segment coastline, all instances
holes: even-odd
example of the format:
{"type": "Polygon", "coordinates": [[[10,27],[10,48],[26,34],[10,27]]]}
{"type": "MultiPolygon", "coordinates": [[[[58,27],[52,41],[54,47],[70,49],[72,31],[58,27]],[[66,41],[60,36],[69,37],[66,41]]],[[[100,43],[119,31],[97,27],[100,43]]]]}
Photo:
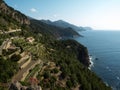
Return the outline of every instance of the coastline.
{"type": "MultiPolygon", "coordinates": [[[[93,59],[92,55],[89,54],[89,60],[90,64],[88,68],[90,71],[93,66],[94,68],[94,61],[93,63],[94,57],[93,59]]],[[[106,86],[109,86],[113,89],[111,90],[115,90],[117,89],[113,87],[108,84],[107,82],[103,81],[104,82],[106,86]]]]}
{"type": "Polygon", "coordinates": [[[94,64],[92,60],[93,59],[91,54],[90,56],[89,54],[89,60],[90,64],[88,68],[90,71],[91,69],[94,65],[94,64]]]}

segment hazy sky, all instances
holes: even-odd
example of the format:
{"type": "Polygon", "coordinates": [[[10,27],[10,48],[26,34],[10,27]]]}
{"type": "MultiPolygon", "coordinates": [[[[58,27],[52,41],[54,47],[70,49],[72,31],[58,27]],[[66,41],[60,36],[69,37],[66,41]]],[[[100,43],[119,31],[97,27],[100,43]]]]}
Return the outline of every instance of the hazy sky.
{"type": "Polygon", "coordinates": [[[61,19],[69,22],[76,25],[81,26],[89,26],[95,29],[119,29],[120,31],[120,0],[5,0],[7,4],[11,6],[25,14],[29,16],[33,17],[37,19],[49,19],[53,21],[61,19]]]}

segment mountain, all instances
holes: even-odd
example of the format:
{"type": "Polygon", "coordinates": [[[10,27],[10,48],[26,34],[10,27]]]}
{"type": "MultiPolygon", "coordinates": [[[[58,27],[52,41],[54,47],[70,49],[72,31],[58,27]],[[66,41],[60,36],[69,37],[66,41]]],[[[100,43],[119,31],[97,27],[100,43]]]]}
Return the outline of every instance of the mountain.
{"type": "Polygon", "coordinates": [[[54,20],[53,25],[59,26],[65,28],[70,27],[77,31],[81,31],[85,29],[81,27],[80,29],[79,27],[74,25],[62,20],[57,20],[59,21],[55,21],[54,20]]]}
{"type": "Polygon", "coordinates": [[[94,30],[90,27],[84,27],[85,30],[94,30]]]}
{"type": "Polygon", "coordinates": [[[19,28],[23,25],[29,25],[30,23],[29,19],[23,14],[22,13],[18,11],[13,9],[13,8],[8,6],[3,0],[0,0],[0,30],[4,30],[2,29],[7,30],[19,28]]]}
{"type": "Polygon", "coordinates": [[[1,0],[0,3],[0,30],[4,30],[5,31],[19,29],[23,28],[27,28],[31,30],[31,29],[37,31],[38,29],[38,32],[44,32],[48,33],[48,32],[57,38],[61,37],[65,37],[66,35],[66,37],[70,36],[68,37],[80,36],[77,32],[69,28],[66,28],[70,30],[68,31],[65,29],[64,29],[54,26],[46,25],[46,24],[36,20],[28,16],[28,17],[23,14],[22,13],[18,11],[13,9],[13,8],[8,6],[3,0],[1,0]]]}
{"type": "MultiPolygon", "coordinates": [[[[64,37],[62,38],[67,37],[71,37],[80,36],[78,33],[71,28],[70,27],[64,28],[63,28],[53,25],[48,24],[38,20],[32,19],[30,20],[31,24],[30,25],[32,29],[33,30],[37,32],[42,32],[40,33],[44,32],[42,33],[47,33],[51,34],[57,38],[61,38],[64,37]]],[[[51,21],[46,21],[49,22],[51,21]]]]}
{"type": "Polygon", "coordinates": [[[81,44],[74,40],[59,40],[55,37],[65,36],[66,34],[69,38],[69,36],[73,36],[75,31],[68,27],[69,28],[63,28],[65,29],[55,26],[49,25],[40,21],[31,18],[29,19],[23,14],[18,11],[15,10],[7,5],[2,0],[0,1],[1,9],[2,13],[0,13],[0,17],[2,21],[0,22],[2,31],[5,31],[5,33],[0,33],[0,90],[54,90],[111,90],[111,88],[104,83],[98,76],[87,68],[90,64],[88,52],[87,48],[81,44]],[[15,16],[11,16],[14,12],[15,16]],[[19,29],[19,31],[17,30],[13,30],[15,29],[19,29]]]}
{"type": "Polygon", "coordinates": [[[42,22],[52,25],[57,26],[63,28],[68,28],[69,27],[76,31],[84,31],[88,29],[89,28],[79,27],[77,26],[69,23],[65,21],[61,20],[55,21],[53,22],[49,20],[41,20],[42,22]]]}

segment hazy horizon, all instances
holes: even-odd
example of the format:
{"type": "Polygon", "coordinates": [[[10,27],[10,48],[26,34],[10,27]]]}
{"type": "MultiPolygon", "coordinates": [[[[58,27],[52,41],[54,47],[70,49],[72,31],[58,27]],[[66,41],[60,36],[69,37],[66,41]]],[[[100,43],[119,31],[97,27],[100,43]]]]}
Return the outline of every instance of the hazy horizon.
{"type": "Polygon", "coordinates": [[[37,1],[31,0],[11,0],[5,0],[7,4],[16,9],[20,11],[28,16],[32,17],[36,19],[48,19],[53,21],[60,20],[64,20],[75,25],[79,26],[83,26],[83,27],[87,26],[91,27],[96,30],[120,30],[120,24],[119,26],[120,20],[120,9],[119,11],[120,5],[120,0],[35,0],[37,1]]]}

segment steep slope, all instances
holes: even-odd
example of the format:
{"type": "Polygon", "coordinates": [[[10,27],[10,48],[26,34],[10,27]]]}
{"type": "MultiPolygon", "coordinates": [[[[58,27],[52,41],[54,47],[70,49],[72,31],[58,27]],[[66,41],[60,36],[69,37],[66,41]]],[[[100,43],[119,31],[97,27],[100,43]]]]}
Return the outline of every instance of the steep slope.
{"type": "Polygon", "coordinates": [[[0,30],[4,30],[2,29],[7,30],[13,29],[20,28],[23,26],[24,28],[25,25],[29,25],[30,23],[29,19],[23,14],[20,12],[15,10],[11,7],[10,7],[2,0],[0,0],[0,30]]]}
{"type": "Polygon", "coordinates": [[[57,38],[64,37],[69,37],[80,36],[78,33],[71,28],[67,27],[69,28],[63,28],[51,25],[44,23],[38,20],[31,19],[30,22],[31,20],[31,25],[30,25],[32,29],[33,30],[37,32],[46,33],[51,34],[57,38]]]}
{"type": "MultiPolygon", "coordinates": [[[[16,32],[4,33],[0,33],[0,66],[1,64],[0,71],[0,90],[8,90],[8,88],[9,87],[10,88],[9,90],[41,90],[40,88],[42,88],[42,90],[75,90],[75,89],[80,90],[111,90],[111,88],[105,85],[101,79],[99,78],[92,72],[88,69],[89,62],[89,58],[87,48],[77,42],[73,40],[56,40],[56,38],[55,37],[67,35],[68,36],[70,36],[70,34],[68,35],[68,30],[65,31],[67,34],[63,34],[65,29],[63,29],[49,25],[46,24],[39,21],[35,20],[30,21],[30,27],[28,28],[32,30],[28,30],[27,29],[22,27],[28,27],[29,23],[26,23],[26,19],[28,22],[29,20],[26,18],[24,23],[19,21],[20,19],[24,19],[20,16],[27,17],[17,11],[19,15],[17,18],[11,17],[13,18],[11,18],[14,21],[10,21],[10,22],[15,24],[15,26],[17,21],[18,23],[18,27],[24,29],[19,32],[20,33],[16,32]],[[11,87],[7,86],[11,83],[13,83],[9,86],[11,87]],[[57,35],[54,34],[59,34],[57,35]]],[[[11,14],[6,13],[8,12],[2,12],[3,16],[1,16],[4,20],[7,23],[9,23],[9,19],[9,18],[4,18],[2,17],[6,16],[10,17],[11,14]]],[[[2,1],[0,1],[3,5],[7,5],[2,1]]],[[[10,6],[7,6],[8,10],[9,10],[10,6]]],[[[9,25],[9,28],[11,28],[11,25],[9,25]]],[[[10,13],[14,13],[14,9],[13,12],[10,13]]],[[[4,32],[4,28],[2,28],[3,30],[4,32]]]]}
{"type": "Polygon", "coordinates": [[[29,28],[31,30],[40,31],[38,32],[45,33],[49,33],[49,35],[52,35],[56,37],[57,38],[62,37],[66,37],[64,36],[68,37],[79,36],[79,34],[73,30],[68,28],[70,30],[68,31],[65,29],[60,28],[55,26],[48,25],[37,20],[35,20],[29,17],[27,17],[23,14],[20,12],[15,10],[11,7],[10,7],[6,4],[5,4],[3,0],[1,0],[0,3],[0,30],[8,31],[9,30],[21,29],[25,29],[29,28]],[[31,25],[30,23],[31,21],[31,25]]]}

